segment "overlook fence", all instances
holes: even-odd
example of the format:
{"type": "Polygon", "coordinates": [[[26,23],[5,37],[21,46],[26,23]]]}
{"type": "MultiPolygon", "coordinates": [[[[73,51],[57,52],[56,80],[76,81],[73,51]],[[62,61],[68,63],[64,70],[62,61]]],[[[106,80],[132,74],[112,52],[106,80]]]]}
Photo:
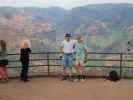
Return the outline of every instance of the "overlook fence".
{"type": "MultiPolygon", "coordinates": [[[[88,52],[87,54],[85,66],[85,75],[89,76],[98,77],[102,77],[107,75],[110,70],[116,70],[119,74],[121,78],[125,78],[124,77],[128,78],[132,78],[133,76],[133,53],[102,53],[92,52],[88,52]]],[[[38,53],[32,53],[30,59],[30,68],[29,72],[30,76],[37,76],[41,75],[42,76],[46,76],[59,75],[63,69],[60,55],[62,54],[59,52],[40,52],[38,53]]],[[[9,71],[9,76],[15,76],[19,75],[21,68],[21,64],[19,59],[19,55],[21,54],[8,54],[9,63],[8,67],[9,71]]]]}

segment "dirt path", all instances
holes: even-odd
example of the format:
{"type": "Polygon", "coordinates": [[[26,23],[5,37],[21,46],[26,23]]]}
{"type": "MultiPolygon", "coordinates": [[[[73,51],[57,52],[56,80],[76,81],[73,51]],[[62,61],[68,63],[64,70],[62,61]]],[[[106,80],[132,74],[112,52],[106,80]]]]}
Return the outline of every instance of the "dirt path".
{"type": "Polygon", "coordinates": [[[59,79],[53,78],[38,78],[34,79],[31,79],[31,81],[27,83],[20,82],[19,80],[12,80],[8,83],[4,84],[0,84],[0,100],[133,100],[133,80],[122,80],[116,83],[111,82],[103,79],[89,79],[85,82],[84,83],[80,82],[59,81],[59,79]]]}

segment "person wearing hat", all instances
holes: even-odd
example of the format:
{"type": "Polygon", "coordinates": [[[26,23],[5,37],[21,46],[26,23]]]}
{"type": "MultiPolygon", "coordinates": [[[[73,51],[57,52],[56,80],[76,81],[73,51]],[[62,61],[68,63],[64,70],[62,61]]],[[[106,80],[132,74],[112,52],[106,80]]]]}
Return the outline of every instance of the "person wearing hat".
{"type": "Polygon", "coordinates": [[[61,51],[63,55],[63,67],[64,67],[62,80],[72,79],[71,78],[72,69],[73,63],[73,58],[74,48],[76,41],[77,40],[72,39],[72,35],[68,33],[65,34],[65,38],[62,42],[61,49],[61,51]]]}

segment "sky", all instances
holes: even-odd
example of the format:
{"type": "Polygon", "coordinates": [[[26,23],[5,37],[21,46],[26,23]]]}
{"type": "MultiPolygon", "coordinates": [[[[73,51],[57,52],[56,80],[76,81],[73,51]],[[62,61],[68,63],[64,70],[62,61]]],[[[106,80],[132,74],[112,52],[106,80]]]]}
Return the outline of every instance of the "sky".
{"type": "Polygon", "coordinates": [[[6,6],[21,7],[32,7],[30,6],[39,7],[50,7],[55,6],[64,8],[69,9],[76,7],[77,7],[89,4],[94,4],[109,3],[132,3],[133,5],[133,0],[0,0],[0,6],[6,6]]]}

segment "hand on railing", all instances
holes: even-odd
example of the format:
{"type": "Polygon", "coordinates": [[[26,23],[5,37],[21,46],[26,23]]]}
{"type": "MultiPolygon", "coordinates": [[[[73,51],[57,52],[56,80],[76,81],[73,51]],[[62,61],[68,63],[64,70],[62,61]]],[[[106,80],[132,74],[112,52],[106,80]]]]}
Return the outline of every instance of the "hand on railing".
{"type": "Polygon", "coordinates": [[[63,57],[62,53],[59,57],[61,60],[63,57]]]}

